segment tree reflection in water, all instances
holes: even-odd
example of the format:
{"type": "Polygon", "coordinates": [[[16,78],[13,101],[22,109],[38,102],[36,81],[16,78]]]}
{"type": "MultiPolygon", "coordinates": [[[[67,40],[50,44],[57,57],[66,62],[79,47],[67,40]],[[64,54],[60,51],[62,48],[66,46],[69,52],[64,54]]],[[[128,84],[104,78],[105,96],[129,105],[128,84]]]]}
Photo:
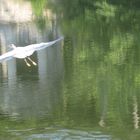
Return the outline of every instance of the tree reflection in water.
{"type": "MultiPolygon", "coordinates": [[[[0,91],[2,92],[0,100],[3,108],[3,97],[6,97],[5,93],[9,94],[5,100],[11,108],[7,111],[18,112],[24,118],[26,118],[21,125],[17,125],[18,129],[22,127],[23,129],[28,126],[31,128],[46,128],[50,126],[59,126],[64,128],[91,129],[104,131],[111,134],[111,135],[120,139],[130,140],[132,139],[139,140],[139,96],[140,74],[139,69],[140,65],[139,44],[139,10],[135,8],[140,3],[135,0],[133,2],[127,1],[120,1],[115,2],[111,1],[96,1],[91,0],[83,1],[82,0],[78,1],[73,0],[68,2],[63,0],[55,1],[48,0],[47,3],[43,0],[40,1],[39,9],[34,8],[38,5],[38,1],[30,0],[36,16],[35,22],[31,22],[27,24],[11,24],[7,26],[5,24],[1,24],[0,31],[5,30],[4,36],[9,36],[9,39],[5,42],[9,44],[14,41],[18,44],[26,45],[31,43],[35,43],[43,40],[48,41],[48,38],[57,37],[61,32],[65,36],[64,47],[57,50],[50,48],[46,52],[44,51],[33,56],[33,57],[39,61],[39,66],[40,67],[28,70],[23,67],[22,62],[17,61],[15,66],[16,70],[16,79],[13,83],[11,79],[10,84],[2,77],[0,91]],[[48,22],[46,15],[52,15],[53,15],[48,22]],[[12,90],[8,90],[11,83],[12,90]]],[[[10,124],[12,129],[17,123],[15,120],[14,125],[7,121],[9,126],[10,124]]],[[[2,120],[3,126],[5,126],[4,120],[2,120]]]]}

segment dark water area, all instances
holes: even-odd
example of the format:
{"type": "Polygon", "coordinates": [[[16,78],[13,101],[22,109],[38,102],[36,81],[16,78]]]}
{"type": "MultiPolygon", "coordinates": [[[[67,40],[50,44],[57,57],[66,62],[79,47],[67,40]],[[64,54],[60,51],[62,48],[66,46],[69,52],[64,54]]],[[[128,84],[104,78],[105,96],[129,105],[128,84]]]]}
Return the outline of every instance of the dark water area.
{"type": "Polygon", "coordinates": [[[33,1],[33,0],[28,1],[24,0],[19,1],[11,0],[0,0],[0,53],[1,55],[11,50],[9,44],[14,44],[17,46],[25,46],[31,44],[51,41],[63,36],[64,40],[58,42],[52,46],[40,51],[35,52],[31,57],[37,64],[37,66],[28,67],[23,59],[18,59],[14,58],[8,61],[0,63],[0,139],[5,140],[96,140],[139,140],[140,136],[140,49],[139,45],[140,39],[140,10],[138,7],[139,2],[135,0],[131,3],[119,0],[115,3],[111,1],[94,1],[90,0],[86,1],[83,0],[79,1],[74,0],[67,2],[63,0],[54,1],[48,0],[33,1]]]}

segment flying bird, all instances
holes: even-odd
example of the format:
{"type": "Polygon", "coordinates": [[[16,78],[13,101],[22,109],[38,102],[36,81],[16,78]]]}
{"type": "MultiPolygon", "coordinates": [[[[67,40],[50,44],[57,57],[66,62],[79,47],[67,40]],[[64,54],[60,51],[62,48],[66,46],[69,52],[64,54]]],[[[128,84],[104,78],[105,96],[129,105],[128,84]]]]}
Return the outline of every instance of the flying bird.
{"type": "Polygon", "coordinates": [[[26,64],[26,65],[30,67],[31,66],[29,62],[27,62],[30,61],[33,65],[37,65],[36,62],[33,61],[29,56],[30,56],[36,51],[38,51],[46,48],[50,46],[63,39],[63,37],[60,37],[59,39],[45,43],[44,42],[42,43],[37,44],[33,44],[23,47],[17,47],[13,44],[11,44],[11,46],[13,49],[13,50],[6,53],[0,56],[0,63],[4,62],[2,61],[7,61],[13,58],[15,58],[24,59],[24,60],[26,64]],[[28,61],[26,60],[28,59],[28,61]]]}

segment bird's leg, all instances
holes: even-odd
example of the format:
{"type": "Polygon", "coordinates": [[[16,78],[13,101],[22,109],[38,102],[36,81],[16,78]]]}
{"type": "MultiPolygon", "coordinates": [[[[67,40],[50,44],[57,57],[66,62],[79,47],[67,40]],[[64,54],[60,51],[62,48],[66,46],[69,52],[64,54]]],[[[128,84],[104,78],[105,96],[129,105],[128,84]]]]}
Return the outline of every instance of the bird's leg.
{"type": "Polygon", "coordinates": [[[30,67],[31,65],[27,62],[26,57],[24,60],[27,66],[30,67]]]}
{"type": "Polygon", "coordinates": [[[32,63],[32,64],[36,66],[37,64],[37,63],[33,61],[30,57],[27,57],[29,61],[30,60],[32,63]]]}

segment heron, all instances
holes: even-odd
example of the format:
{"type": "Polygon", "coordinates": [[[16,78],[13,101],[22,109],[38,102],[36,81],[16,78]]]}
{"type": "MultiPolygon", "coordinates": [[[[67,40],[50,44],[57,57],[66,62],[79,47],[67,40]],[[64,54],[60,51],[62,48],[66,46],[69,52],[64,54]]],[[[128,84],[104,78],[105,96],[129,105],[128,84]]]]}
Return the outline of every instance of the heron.
{"type": "Polygon", "coordinates": [[[44,42],[38,44],[34,44],[28,45],[24,47],[18,47],[13,44],[11,44],[12,51],[10,51],[0,56],[0,63],[5,62],[3,61],[7,61],[13,58],[25,59],[24,60],[25,62],[28,67],[32,66],[31,65],[29,62],[29,61],[34,65],[35,65],[36,67],[37,63],[33,61],[30,57],[35,51],[38,51],[46,48],[53,45],[54,44],[62,40],[64,38],[62,37],[61,37],[57,39],[56,40],[44,43],[44,42]]]}

